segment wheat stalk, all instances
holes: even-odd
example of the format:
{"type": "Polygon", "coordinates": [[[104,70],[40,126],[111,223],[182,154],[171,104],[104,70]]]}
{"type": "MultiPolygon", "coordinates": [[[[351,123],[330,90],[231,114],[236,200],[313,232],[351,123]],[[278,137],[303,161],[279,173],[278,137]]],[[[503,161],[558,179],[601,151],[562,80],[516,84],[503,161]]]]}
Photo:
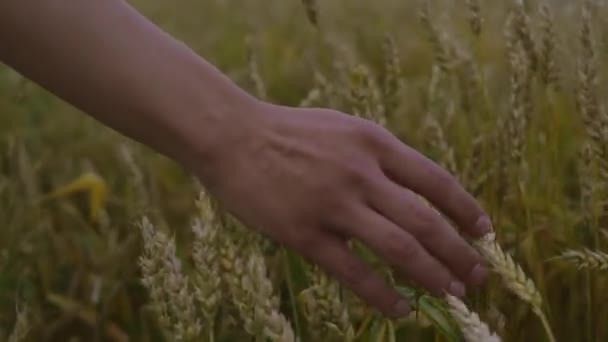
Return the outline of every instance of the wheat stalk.
{"type": "Polygon", "coordinates": [[[403,86],[401,67],[401,63],[395,41],[391,35],[387,34],[384,39],[383,49],[384,61],[384,74],[383,92],[386,114],[392,117],[399,104],[399,98],[400,92],[403,86]]]}
{"type": "Polygon", "coordinates": [[[536,71],[538,67],[538,55],[535,41],[532,32],[530,22],[530,18],[526,12],[522,0],[514,0],[511,8],[510,19],[513,25],[512,28],[516,39],[521,42],[524,51],[528,59],[527,64],[531,71],[536,71]]]}
{"type": "Polygon", "coordinates": [[[441,66],[434,65],[432,69],[432,75],[429,83],[428,92],[428,112],[426,118],[426,124],[430,132],[430,143],[441,155],[438,162],[452,174],[458,174],[457,166],[453,148],[450,145],[446,136],[444,128],[438,121],[437,116],[445,110],[446,89],[449,82],[448,75],[441,71],[441,66]]]}
{"type": "Polygon", "coordinates": [[[460,54],[458,68],[456,69],[456,73],[458,84],[458,90],[461,95],[461,106],[464,111],[471,114],[487,112],[488,110],[486,101],[487,97],[486,91],[483,84],[483,77],[475,60],[470,54],[460,54]]]}
{"type": "Polygon", "coordinates": [[[352,105],[354,114],[363,118],[371,120],[381,125],[386,125],[385,107],[382,98],[382,93],[375,80],[370,70],[362,64],[357,64],[350,68],[350,83],[349,100],[352,105]]]}
{"type": "Polygon", "coordinates": [[[223,278],[230,292],[232,301],[244,323],[244,327],[247,332],[258,339],[268,339],[278,342],[290,342],[295,341],[295,336],[290,323],[279,310],[279,299],[274,293],[272,284],[269,278],[263,254],[260,252],[259,239],[251,237],[253,233],[235,225],[231,230],[225,230],[222,239],[223,271],[223,278]]]}
{"type": "Polygon", "coordinates": [[[479,0],[466,0],[466,5],[468,12],[468,20],[470,28],[472,32],[475,36],[479,36],[482,31],[482,22],[481,15],[480,4],[479,0]]]}
{"type": "Polygon", "coordinates": [[[201,192],[197,205],[199,212],[199,216],[191,227],[194,234],[194,239],[192,255],[196,272],[194,280],[194,293],[207,324],[211,335],[213,335],[214,330],[215,318],[219,309],[219,304],[223,297],[221,285],[221,271],[219,247],[219,236],[221,232],[220,222],[215,215],[212,208],[210,199],[201,192]]]}
{"type": "Polygon", "coordinates": [[[8,339],[8,342],[18,342],[25,341],[29,333],[31,328],[30,319],[30,311],[27,305],[17,310],[16,320],[12,330],[11,334],[8,339]]]}
{"type": "Polygon", "coordinates": [[[257,95],[259,99],[266,100],[267,98],[267,90],[264,82],[262,77],[260,73],[257,55],[254,48],[253,39],[251,36],[248,36],[246,40],[246,47],[247,57],[249,76],[254,85],[255,90],[257,95]]]}
{"type": "Polygon", "coordinates": [[[354,329],[351,323],[347,306],[341,299],[340,286],[336,281],[330,278],[321,270],[316,265],[310,273],[310,277],[312,285],[300,293],[300,298],[303,304],[305,315],[311,329],[311,333],[316,340],[329,341],[339,340],[344,341],[354,341],[354,329]]]}
{"type": "Polygon", "coordinates": [[[466,184],[468,191],[474,194],[478,193],[486,183],[490,174],[492,173],[492,169],[483,172],[482,161],[483,144],[488,143],[488,138],[482,135],[477,137],[473,140],[471,150],[468,156],[464,170],[462,183],[466,184]]]}
{"type": "Polygon", "coordinates": [[[199,337],[202,329],[201,325],[197,317],[194,302],[194,296],[187,277],[182,273],[180,259],[176,256],[174,239],[159,231],[151,224],[147,217],[144,217],[140,224],[144,245],[144,252],[138,261],[142,272],[142,283],[147,289],[161,325],[178,341],[192,341],[199,337]]]}
{"type": "Polygon", "coordinates": [[[581,54],[579,62],[578,71],[579,84],[577,94],[577,108],[582,117],[588,137],[588,141],[587,145],[589,157],[593,159],[587,161],[586,167],[588,172],[594,177],[596,172],[598,173],[600,184],[603,188],[608,186],[608,116],[597,95],[598,77],[597,62],[595,49],[591,27],[591,16],[592,6],[590,1],[585,1],[582,10],[582,24],[580,32],[580,36],[581,54]]]}
{"type": "Polygon", "coordinates": [[[532,110],[532,102],[530,98],[531,85],[529,71],[522,45],[516,42],[514,48],[516,50],[510,53],[510,62],[512,70],[511,77],[511,107],[506,123],[507,133],[510,142],[511,160],[512,165],[519,166],[524,162],[523,156],[525,148],[525,137],[532,110]]]}
{"type": "Polygon", "coordinates": [[[452,67],[452,62],[454,59],[453,54],[454,56],[453,50],[444,36],[444,33],[437,28],[431,19],[430,12],[430,6],[429,1],[424,1],[419,13],[419,17],[422,24],[427,32],[428,38],[433,50],[434,64],[439,66],[442,72],[449,73],[452,67]]]}
{"type": "Polygon", "coordinates": [[[516,263],[510,255],[504,252],[502,248],[495,239],[495,233],[489,233],[481,239],[475,241],[474,245],[489,263],[494,271],[500,275],[506,287],[523,301],[529,304],[534,312],[541,320],[550,341],[554,342],[555,339],[547,319],[542,310],[542,298],[533,281],[527,277],[520,265],[516,263]]]}
{"type": "Polygon", "coordinates": [[[539,69],[542,82],[547,86],[558,90],[560,89],[559,80],[560,82],[559,68],[556,59],[557,47],[556,36],[552,14],[547,0],[544,0],[541,5],[539,10],[540,14],[541,44],[539,56],[539,69]]]}
{"type": "Polygon", "coordinates": [[[593,251],[586,248],[579,250],[568,250],[563,253],[557,258],[569,260],[575,264],[576,264],[579,269],[587,268],[591,269],[608,270],[608,254],[598,251],[593,251]]]}
{"type": "Polygon", "coordinates": [[[327,79],[320,71],[316,70],[314,74],[314,80],[313,87],[308,93],[301,101],[299,105],[301,107],[310,107],[320,105],[334,106],[333,100],[336,95],[336,91],[331,83],[327,79]]]}
{"type": "Polygon", "coordinates": [[[496,334],[491,332],[487,324],[480,319],[477,313],[470,310],[467,307],[461,300],[456,297],[450,295],[446,295],[446,300],[449,306],[449,310],[452,316],[456,321],[462,332],[466,342],[499,342],[502,340],[496,334]]]}

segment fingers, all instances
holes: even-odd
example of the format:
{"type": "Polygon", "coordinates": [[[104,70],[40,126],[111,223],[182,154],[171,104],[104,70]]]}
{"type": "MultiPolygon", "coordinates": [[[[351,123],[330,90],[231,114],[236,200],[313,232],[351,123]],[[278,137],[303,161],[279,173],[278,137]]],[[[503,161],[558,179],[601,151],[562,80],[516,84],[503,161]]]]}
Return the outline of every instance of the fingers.
{"type": "Polygon", "coordinates": [[[380,157],[380,163],[382,168],[388,176],[399,184],[423,196],[452,220],[458,227],[471,236],[480,237],[490,231],[490,220],[479,204],[459,183],[452,175],[429,159],[410,147],[400,142],[395,136],[388,135],[384,142],[385,152],[380,157]]]}
{"type": "Polygon", "coordinates": [[[487,271],[483,265],[482,259],[478,252],[458,234],[456,230],[432,208],[427,205],[414,193],[389,180],[381,179],[374,191],[370,194],[373,207],[397,225],[408,232],[421,243],[426,250],[446,266],[456,276],[463,282],[469,285],[479,285],[487,275],[487,271]]]}
{"type": "Polygon", "coordinates": [[[465,295],[465,288],[463,283],[456,277],[440,262],[425,249],[412,235],[373,210],[368,208],[362,208],[355,217],[356,227],[349,228],[348,232],[368,246],[401,274],[420,286],[424,287],[436,295],[442,295],[447,292],[455,296],[461,297],[465,295]]]}
{"type": "Polygon", "coordinates": [[[358,258],[349,250],[345,241],[338,237],[330,234],[325,234],[314,249],[307,249],[304,254],[335,277],[344,286],[350,289],[362,299],[371,305],[375,306],[387,316],[397,318],[402,317],[408,314],[410,310],[409,306],[396,290],[389,286],[373,269],[358,258]]]}

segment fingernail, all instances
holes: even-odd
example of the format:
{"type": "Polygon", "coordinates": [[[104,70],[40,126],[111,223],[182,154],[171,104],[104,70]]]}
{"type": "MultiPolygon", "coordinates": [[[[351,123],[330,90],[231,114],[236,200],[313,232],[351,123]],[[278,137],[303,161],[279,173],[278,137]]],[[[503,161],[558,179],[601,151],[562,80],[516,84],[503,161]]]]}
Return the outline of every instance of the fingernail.
{"type": "Polygon", "coordinates": [[[488,217],[484,215],[479,218],[476,223],[474,227],[474,232],[481,236],[491,232],[491,222],[489,218],[488,217]]]}
{"type": "Polygon", "coordinates": [[[403,317],[409,314],[410,310],[410,307],[406,300],[401,300],[399,301],[398,301],[394,308],[394,312],[397,317],[403,317]]]}
{"type": "Polygon", "coordinates": [[[450,294],[456,297],[464,297],[466,293],[465,287],[464,284],[458,281],[452,281],[449,286],[448,291],[450,294]]]}
{"type": "Polygon", "coordinates": [[[472,284],[476,286],[481,284],[486,278],[488,274],[488,272],[487,268],[480,264],[477,264],[472,270],[469,275],[469,280],[472,284]]]}

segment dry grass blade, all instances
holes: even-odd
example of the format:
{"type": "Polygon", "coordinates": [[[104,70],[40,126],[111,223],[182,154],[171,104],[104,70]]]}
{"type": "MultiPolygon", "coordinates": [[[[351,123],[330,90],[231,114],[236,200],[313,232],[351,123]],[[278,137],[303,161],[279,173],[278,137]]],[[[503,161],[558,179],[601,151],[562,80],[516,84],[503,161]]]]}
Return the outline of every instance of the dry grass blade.
{"type": "MultiPolygon", "coordinates": [[[[495,272],[474,300],[453,308],[465,323],[490,326],[481,335],[495,334],[505,341],[549,341],[543,334],[565,341],[608,341],[608,306],[608,216],[608,72],[608,0],[529,0],[485,1],[475,0],[283,1],[268,2],[214,0],[174,6],[170,1],[136,1],[137,9],[180,41],[188,58],[202,57],[233,82],[235,92],[223,93],[212,103],[230,108],[203,108],[208,103],[188,90],[214,95],[194,83],[204,82],[196,70],[201,63],[167,63],[154,69],[175,75],[166,82],[148,82],[140,89],[125,81],[89,97],[113,102],[96,109],[132,110],[152,115],[211,115],[234,107],[231,103],[255,106],[229,115],[233,120],[245,116],[255,127],[254,141],[265,145],[267,134],[285,128],[265,121],[258,104],[269,102],[292,113],[342,112],[380,123],[388,133],[451,173],[501,228],[497,239],[480,248],[495,272]],[[260,100],[240,101],[239,88],[260,100]],[[119,97],[125,85],[133,96],[119,97]]],[[[392,277],[389,266],[366,248],[352,249],[412,301],[413,315],[390,322],[368,303],[327,276],[309,270],[298,250],[288,252],[235,222],[222,203],[250,222],[270,222],[243,212],[264,201],[290,200],[290,194],[277,199],[271,186],[246,196],[236,193],[252,185],[261,156],[241,155],[252,160],[229,172],[196,170],[202,163],[183,168],[177,159],[154,151],[85,115],[45,87],[4,65],[0,65],[0,160],[0,341],[7,341],[14,326],[13,340],[109,340],[282,341],[332,341],[357,340],[432,341],[440,334],[453,341],[462,336],[443,299],[433,298],[401,277],[392,277]],[[202,195],[197,209],[193,200],[202,186],[215,191],[226,201],[202,195]],[[19,305],[17,320],[13,298],[28,300],[29,323],[19,305]],[[149,220],[142,232],[130,224],[145,214],[149,220]],[[24,325],[30,334],[21,337],[24,325]]],[[[326,122],[316,122],[307,139],[314,142],[317,132],[338,140],[351,133],[345,125],[336,134],[326,122]]],[[[212,157],[221,159],[238,152],[223,143],[222,131],[212,157]]],[[[299,192],[309,186],[316,176],[308,172],[286,190],[299,192]]],[[[340,142],[330,142],[321,159],[341,148],[340,142]]],[[[150,120],[126,121],[127,125],[143,130],[150,120]]],[[[203,135],[213,126],[187,128],[188,133],[203,135]]],[[[380,159],[390,161],[390,151],[373,148],[380,159]]],[[[376,165],[389,179],[395,178],[383,163],[376,165]]],[[[110,69],[100,64],[86,69],[92,73],[110,69]]],[[[192,141],[169,143],[171,151],[192,141]]],[[[228,127],[237,134],[249,124],[228,127]]],[[[298,170],[300,156],[288,154],[298,170]]],[[[160,51],[168,59],[183,55],[160,51]]],[[[279,235],[263,228],[269,239],[279,235]]],[[[90,83],[76,89],[83,95],[90,83]]],[[[175,138],[171,131],[158,139],[175,138]]],[[[19,23],[1,20],[0,26],[19,23]]],[[[158,76],[152,69],[150,80],[158,76]]]]}
{"type": "Polygon", "coordinates": [[[353,108],[353,113],[358,116],[371,120],[381,125],[386,125],[385,107],[382,98],[382,93],[376,82],[375,78],[370,69],[362,64],[357,64],[350,68],[350,77],[349,100],[353,108]]]}
{"type": "Polygon", "coordinates": [[[596,48],[594,45],[593,34],[591,26],[592,16],[592,5],[590,1],[585,1],[582,10],[582,24],[580,32],[580,36],[581,54],[579,58],[578,75],[577,107],[584,123],[589,141],[588,146],[591,159],[587,166],[592,175],[596,170],[603,187],[608,185],[608,114],[602,104],[597,94],[598,88],[598,80],[599,74],[597,65],[596,48]]]}
{"type": "Polygon", "coordinates": [[[532,109],[530,94],[531,82],[528,67],[522,45],[516,42],[514,47],[514,51],[510,54],[510,62],[512,70],[511,81],[511,108],[506,123],[507,133],[511,142],[511,163],[517,167],[521,165],[525,148],[525,138],[532,109]]]}
{"type": "Polygon", "coordinates": [[[333,102],[337,96],[336,91],[333,86],[324,75],[320,71],[316,70],[314,74],[314,80],[313,87],[301,101],[298,107],[311,107],[323,105],[332,107],[334,104],[333,102]]]}

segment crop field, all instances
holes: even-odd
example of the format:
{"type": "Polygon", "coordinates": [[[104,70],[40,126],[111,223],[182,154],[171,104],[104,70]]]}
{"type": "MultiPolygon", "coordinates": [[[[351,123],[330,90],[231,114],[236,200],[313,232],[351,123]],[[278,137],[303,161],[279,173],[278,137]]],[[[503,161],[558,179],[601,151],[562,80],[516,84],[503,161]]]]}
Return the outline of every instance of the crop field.
{"type": "Polygon", "coordinates": [[[487,1],[465,0],[306,0],[176,0],[130,0],[133,5],[161,27],[184,42],[245,89],[263,100],[284,105],[333,108],[377,122],[454,174],[490,214],[496,233],[472,242],[494,270],[486,283],[460,299],[435,297],[409,283],[402,283],[382,261],[354,240],[350,246],[409,298],[415,310],[407,317],[393,321],[384,317],[298,254],[255,233],[226,213],[189,173],[174,162],[98,123],[7,67],[0,65],[0,341],[416,341],[608,341],[608,96],[608,2],[588,0],[525,0],[487,1]]]}

